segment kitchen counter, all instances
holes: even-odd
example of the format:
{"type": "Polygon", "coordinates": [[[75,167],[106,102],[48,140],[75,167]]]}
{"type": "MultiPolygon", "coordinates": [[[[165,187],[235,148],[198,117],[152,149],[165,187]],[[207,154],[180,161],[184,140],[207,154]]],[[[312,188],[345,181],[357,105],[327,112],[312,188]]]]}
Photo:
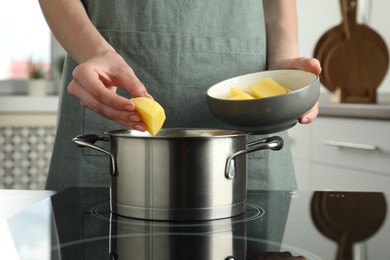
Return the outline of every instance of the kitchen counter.
{"type": "Polygon", "coordinates": [[[22,259],[41,260],[50,259],[50,249],[52,244],[51,237],[51,206],[50,197],[55,192],[40,190],[0,190],[0,250],[2,259],[22,259]]]}
{"type": "Polygon", "coordinates": [[[8,96],[0,95],[0,127],[43,127],[41,126],[50,127],[55,127],[57,118],[57,113],[59,101],[59,97],[55,95],[39,96],[17,95],[10,95],[8,96]]]}
{"type": "MultiPolygon", "coordinates": [[[[373,119],[390,120],[390,93],[384,93],[378,94],[378,104],[357,104],[335,103],[330,101],[330,96],[328,93],[322,92],[320,96],[319,110],[320,110],[319,116],[342,117],[346,117],[368,119],[373,119]]],[[[11,96],[0,96],[0,114],[3,113],[56,113],[58,108],[59,97],[55,95],[41,96],[42,97],[37,96],[17,95],[11,96]]]]}
{"type": "Polygon", "coordinates": [[[10,189],[8,190],[0,190],[0,221],[11,217],[16,214],[49,197],[55,193],[51,191],[39,190],[29,191],[31,190],[14,190],[10,189]]]}
{"type": "Polygon", "coordinates": [[[319,101],[319,116],[340,117],[358,118],[367,119],[371,119],[390,120],[390,93],[386,93],[378,94],[377,98],[378,100],[377,104],[359,104],[335,103],[330,101],[330,95],[327,93],[321,93],[319,101]]]}
{"type": "Polygon", "coordinates": [[[56,113],[58,108],[59,97],[55,95],[51,96],[43,96],[13,95],[7,96],[0,96],[0,114],[11,113],[24,113],[28,114],[35,113],[56,113]]]}
{"type": "Polygon", "coordinates": [[[109,188],[71,188],[46,198],[40,194],[31,192],[30,197],[38,196],[36,203],[25,205],[25,209],[1,222],[0,227],[7,232],[0,232],[1,245],[8,245],[1,248],[2,256],[8,259],[16,259],[23,254],[34,260],[59,259],[67,260],[90,259],[98,260],[103,259],[170,259],[202,259],[206,260],[225,259],[272,259],[277,255],[289,260],[298,259],[297,256],[305,256],[307,260],[326,259],[336,259],[337,249],[344,249],[352,255],[342,259],[370,259],[381,260],[387,259],[390,254],[388,243],[390,236],[390,218],[387,214],[389,203],[390,193],[360,192],[248,191],[247,209],[245,214],[226,219],[189,222],[169,222],[151,221],[121,217],[111,213],[109,209],[109,188]],[[339,246],[336,240],[342,233],[347,241],[353,242],[351,248],[339,246]],[[354,233],[347,233],[352,228],[354,233]],[[360,242],[353,241],[360,238],[360,242]]]}

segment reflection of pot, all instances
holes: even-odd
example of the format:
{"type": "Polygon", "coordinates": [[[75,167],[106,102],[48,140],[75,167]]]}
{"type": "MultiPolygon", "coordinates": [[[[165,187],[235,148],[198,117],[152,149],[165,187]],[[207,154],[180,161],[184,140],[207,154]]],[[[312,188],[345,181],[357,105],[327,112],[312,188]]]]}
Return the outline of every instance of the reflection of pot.
{"type": "Polygon", "coordinates": [[[137,220],[126,218],[121,218],[112,214],[110,226],[110,260],[127,259],[138,260],[149,260],[153,259],[166,260],[186,259],[187,260],[205,260],[246,259],[246,226],[244,221],[237,221],[237,218],[210,221],[194,222],[190,223],[186,222],[179,223],[137,220]]]}
{"type": "Polygon", "coordinates": [[[84,135],[76,137],[73,141],[80,146],[93,148],[110,155],[112,167],[111,190],[111,210],[120,215],[143,219],[166,220],[204,220],[230,217],[243,213],[245,209],[246,193],[247,163],[246,153],[263,149],[280,150],[283,145],[283,140],[278,136],[247,143],[247,133],[238,131],[202,129],[162,129],[156,137],[133,130],[119,130],[109,132],[109,138],[101,138],[95,135],[84,135]],[[110,140],[111,152],[93,144],[99,140],[110,140]]]}
{"type": "Polygon", "coordinates": [[[313,220],[316,226],[321,233],[332,240],[338,243],[338,249],[335,260],[346,260],[353,259],[353,244],[367,239],[373,235],[382,225],[386,215],[386,201],[383,193],[333,192],[315,192],[312,198],[311,205],[311,212],[313,220]]]}

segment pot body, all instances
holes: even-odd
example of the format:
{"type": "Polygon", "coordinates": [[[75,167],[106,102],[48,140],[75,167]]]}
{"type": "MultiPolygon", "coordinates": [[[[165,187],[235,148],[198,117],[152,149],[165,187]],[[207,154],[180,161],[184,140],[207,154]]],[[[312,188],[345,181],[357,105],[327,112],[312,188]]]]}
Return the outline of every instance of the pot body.
{"type": "Polygon", "coordinates": [[[111,178],[111,198],[112,211],[120,215],[128,216],[145,219],[177,220],[226,218],[244,212],[246,197],[246,173],[247,161],[246,154],[239,156],[235,159],[236,178],[230,179],[226,178],[224,174],[227,158],[235,152],[246,148],[246,135],[211,135],[207,135],[210,131],[203,131],[204,136],[192,136],[190,132],[171,132],[164,138],[129,138],[128,134],[122,135],[115,132],[110,132],[111,151],[116,156],[117,164],[117,174],[111,178]]]}
{"type": "MultiPolygon", "coordinates": [[[[224,130],[196,129],[162,129],[157,136],[153,136],[133,130],[120,130],[108,132],[111,149],[110,153],[90,143],[81,142],[79,136],[73,140],[79,145],[86,146],[105,152],[111,156],[112,167],[111,172],[111,210],[116,214],[133,218],[157,220],[205,220],[225,218],[239,215],[245,211],[247,176],[247,152],[268,148],[273,149],[280,149],[280,142],[278,147],[269,147],[270,143],[275,144],[274,140],[270,142],[261,141],[257,144],[248,144],[246,132],[224,130]]],[[[95,141],[100,139],[95,137],[95,141]]]]}

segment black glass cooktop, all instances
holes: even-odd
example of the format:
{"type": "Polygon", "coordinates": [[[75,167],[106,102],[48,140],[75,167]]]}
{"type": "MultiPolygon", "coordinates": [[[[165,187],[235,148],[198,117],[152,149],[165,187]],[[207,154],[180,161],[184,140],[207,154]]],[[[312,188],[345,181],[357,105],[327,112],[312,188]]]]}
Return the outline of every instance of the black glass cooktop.
{"type": "Polygon", "coordinates": [[[71,188],[40,201],[0,223],[1,242],[0,249],[10,259],[66,259],[120,260],[167,259],[205,260],[262,259],[274,260],[279,259],[373,259],[377,260],[390,259],[390,225],[387,210],[390,193],[354,192],[249,191],[247,205],[245,214],[226,219],[208,221],[178,222],[150,221],[120,217],[109,212],[109,188],[71,188]]]}

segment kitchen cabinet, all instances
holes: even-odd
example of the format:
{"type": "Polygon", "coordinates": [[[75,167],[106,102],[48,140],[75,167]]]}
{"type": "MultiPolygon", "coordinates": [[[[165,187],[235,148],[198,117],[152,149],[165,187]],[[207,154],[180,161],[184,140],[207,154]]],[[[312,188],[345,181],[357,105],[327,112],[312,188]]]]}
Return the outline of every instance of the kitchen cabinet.
{"type": "Polygon", "coordinates": [[[310,154],[311,150],[310,148],[312,140],[311,137],[311,130],[312,124],[306,125],[302,125],[298,124],[288,130],[288,134],[294,162],[295,172],[296,177],[299,190],[311,190],[311,173],[310,154]]]}
{"type": "Polygon", "coordinates": [[[340,117],[332,117],[320,116],[310,125],[306,126],[300,125],[289,130],[298,184],[298,189],[332,190],[385,191],[390,189],[390,120],[369,119],[340,117]]]}

